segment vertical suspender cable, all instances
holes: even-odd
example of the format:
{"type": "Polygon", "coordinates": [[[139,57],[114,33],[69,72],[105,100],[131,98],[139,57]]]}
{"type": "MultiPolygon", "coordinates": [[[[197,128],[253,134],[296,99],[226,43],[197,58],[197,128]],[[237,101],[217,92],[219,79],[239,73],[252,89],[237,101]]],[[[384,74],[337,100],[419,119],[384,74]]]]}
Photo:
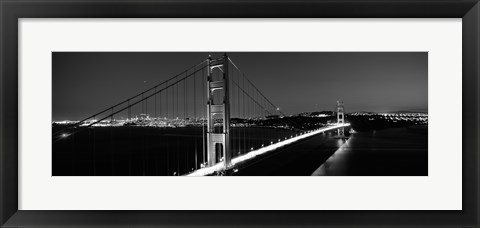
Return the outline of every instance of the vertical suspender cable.
{"type": "MultiPolygon", "coordinates": [[[[246,138],[245,136],[247,124],[246,111],[245,93],[246,92],[243,92],[243,119],[244,123],[243,130],[243,152],[248,151],[246,147],[246,138]]],[[[242,75],[242,86],[244,91],[245,91],[245,77],[243,73],[242,75]]]]}
{"type": "Polygon", "coordinates": [[[157,116],[158,118],[157,113],[157,94],[158,96],[157,91],[157,87],[155,87],[155,98],[154,102],[155,106],[155,113],[154,111],[155,115],[154,117],[155,119],[156,121],[157,116]]]}
{"type": "MultiPolygon", "coordinates": [[[[96,136],[95,127],[94,125],[92,126],[93,132],[93,159],[94,167],[93,165],[94,169],[94,176],[96,173],[96,136]]],[[[94,120],[96,120],[96,116],[93,116],[94,120]]]]}
{"type": "MultiPolygon", "coordinates": [[[[142,133],[144,134],[143,137],[143,146],[142,161],[142,165],[143,175],[146,175],[146,162],[145,158],[146,150],[146,132],[143,131],[142,133]]],[[[144,97],[144,93],[142,93],[142,108],[143,117],[141,113],[142,123],[143,124],[145,124],[146,120],[146,110],[145,112],[146,103],[144,97]]]]}
{"type": "MultiPolygon", "coordinates": [[[[197,121],[196,110],[196,72],[193,78],[193,115],[193,123],[195,127],[194,129],[197,130],[196,125],[197,121]]],[[[194,134],[195,146],[195,157],[194,170],[198,169],[197,168],[198,159],[197,156],[197,134],[195,130],[194,134]]],[[[195,72],[195,67],[194,70],[195,72]]]]}
{"type": "MultiPolygon", "coordinates": [[[[178,126],[179,114],[179,83],[177,82],[175,86],[176,90],[176,96],[175,94],[176,102],[176,113],[175,117],[176,121],[175,122],[178,126]]],[[[179,146],[179,142],[178,137],[174,137],[176,138],[176,154],[177,166],[177,170],[176,174],[179,175],[180,171],[180,165],[179,146]]],[[[185,72],[186,74],[188,73],[186,72],[185,72]]]]}
{"type": "MultiPolygon", "coordinates": [[[[237,109],[238,115],[238,120],[240,120],[240,87],[237,87],[237,109]]],[[[238,138],[238,154],[239,156],[241,152],[241,148],[240,146],[241,142],[240,131],[239,125],[237,126],[238,138]]],[[[239,82],[240,72],[237,72],[237,86],[241,82],[239,82]]]]}
{"type": "MultiPolygon", "coordinates": [[[[157,88],[155,85],[155,95],[154,106],[155,110],[154,113],[154,117],[152,120],[154,124],[155,136],[157,132],[158,123],[157,102],[157,96],[158,96],[157,92],[157,88]]],[[[153,153],[154,167],[152,170],[152,171],[154,174],[151,175],[158,175],[158,158],[158,152],[156,149],[153,153]]],[[[155,137],[154,138],[155,140],[155,137]]]]}
{"type": "MultiPolygon", "coordinates": [[[[188,79],[187,77],[184,81],[184,109],[183,111],[184,115],[183,119],[185,125],[186,124],[188,108],[187,105],[187,91],[188,79]]],[[[185,157],[185,167],[188,173],[189,170],[188,159],[189,158],[188,153],[190,152],[186,151],[183,151],[186,156],[185,157]]]]}
{"type": "MultiPolygon", "coordinates": [[[[229,85],[229,96],[230,108],[231,112],[230,113],[230,117],[235,117],[235,111],[234,99],[232,99],[233,92],[235,88],[232,87],[233,81],[232,83],[233,79],[232,75],[234,75],[234,73],[233,71],[229,71],[229,78],[228,76],[229,81],[227,82],[229,85]]],[[[229,136],[230,142],[229,146],[230,144],[231,154],[233,158],[235,155],[236,154],[232,153],[235,147],[234,146],[234,138],[235,134],[231,125],[232,125],[232,121],[230,121],[230,138],[229,136]]]]}
{"type": "Polygon", "coordinates": [[[110,144],[111,162],[112,175],[115,175],[114,168],[115,158],[113,148],[113,126],[112,128],[113,120],[113,115],[114,111],[112,107],[111,112],[110,127],[110,144]]]}
{"type": "Polygon", "coordinates": [[[166,118],[167,120],[165,121],[168,121],[169,107],[170,100],[169,99],[169,88],[167,88],[166,95],[166,118]]]}
{"type": "Polygon", "coordinates": [[[132,175],[132,156],[131,139],[131,111],[130,100],[129,98],[127,102],[128,108],[127,114],[128,116],[128,120],[127,122],[129,123],[128,130],[128,150],[129,158],[128,165],[129,175],[132,175]]]}
{"type": "MultiPolygon", "coordinates": [[[[252,121],[251,109],[252,111],[251,107],[252,103],[250,98],[248,101],[249,101],[247,112],[248,112],[249,124],[250,124],[254,123],[252,121]]],[[[252,142],[251,138],[252,140],[251,133],[249,138],[248,136],[248,151],[251,151],[252,146],[252,142]]],[[[247,83],[247,94],[251,93],[250,92],[250,87],[247,83]]],[[[252,129],[252,133],[254,130],[254,129],[252,129]]],[[[253,124],[252,127],[253,128],[253,124]]]]}
{"type": "MultiPolygon", "coordinates": [[[[206,137],[205,134],[205,111],[205,105],[207,105],[206,100],[206,96],[205,85],[206,81],[204,72],[202,69],[202,91],[201,89],[202,95],[202,136],[202,163],[205,164],[206,160],[205,139],[206,137]]],[[[207,65],[207,70],[209,70],[208,67],[207,65]]]]}

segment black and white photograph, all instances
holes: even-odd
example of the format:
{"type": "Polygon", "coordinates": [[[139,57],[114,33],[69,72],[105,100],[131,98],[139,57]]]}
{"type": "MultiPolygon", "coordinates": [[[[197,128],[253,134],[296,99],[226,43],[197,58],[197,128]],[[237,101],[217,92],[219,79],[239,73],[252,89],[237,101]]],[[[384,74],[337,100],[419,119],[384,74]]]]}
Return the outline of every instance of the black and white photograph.
{"type": "Polygon", "coordinates": [[[52,176],[313,176],[393,176],[428,176],[428,52],[224,52],[52,52],[52,176]]]}
{"type": "Polygon", "coordinates": [[[356,227],[478,227],[479,121],[480,0],[455,1],[433,0],[414,2],[409,0],[303,1],[205,1],[67,0],[1,1],[0,76],[0,227],[56,226],[61,227],[257,227],[261,226],[356,227]]]}

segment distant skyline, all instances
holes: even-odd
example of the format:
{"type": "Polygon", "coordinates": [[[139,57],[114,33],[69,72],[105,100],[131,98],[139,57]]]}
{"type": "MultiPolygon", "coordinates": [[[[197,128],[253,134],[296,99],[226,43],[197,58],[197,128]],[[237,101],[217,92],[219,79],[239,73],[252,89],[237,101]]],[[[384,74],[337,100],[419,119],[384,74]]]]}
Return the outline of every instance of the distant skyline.
{"type": "MultiPolygon", "coordinates": [[[[334,111],[337,99],[344,102],[346,112],[386,112],[405,111],[428,112],[428,52],[226,52],[256,86],[267,97],[286,114],[317,111],[334,111]]],[[[53,120],[79,120],[127,98],[155,85],[207,58],[209,54],[215,57],[224,54],[215,52],[99,52],[53,52],[52,56],[53,110],[53,120]]]]}

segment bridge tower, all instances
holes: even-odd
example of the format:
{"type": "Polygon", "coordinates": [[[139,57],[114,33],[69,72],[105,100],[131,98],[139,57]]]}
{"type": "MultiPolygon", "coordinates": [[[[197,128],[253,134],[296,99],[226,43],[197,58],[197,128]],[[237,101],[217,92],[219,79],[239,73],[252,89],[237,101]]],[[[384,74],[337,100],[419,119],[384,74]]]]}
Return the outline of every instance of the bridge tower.
{"type": "MultiPolygon", "coordinates": [[[[337,105],[336,109],[337,115],[337,124],[344,124],[344,108],[343,101],[337,101],[337,105]]],[[[337,131],[338,136],[344,136],[344,128],[342,127],[341,129],[340,127],[337,131]]]]}
{"type": "Polygon", "coordinates": [[[208,58],[207,63],[208,64],[207,69],[207,118],[207,158],[208,166],[211,166],[219,162],[218,158],[223,156],[225,164],[225,170],[231,166],[231,153],[229,136],[230,138],[230,112],[229,89],[229,80],[228,57],[225,53],[221,58],[216,59],[208,58]],[[213,74],[214,70],[219,70],[223,73],[223,77],[220,79],[214,79],[213,74]],[[214,101],[214,95],[219,93],[223,96],[223,101],[214,101]],[[219,129],[215,129],[215,123],[219,122],[221,119],[223,127],[220,133],[219,129]]]}

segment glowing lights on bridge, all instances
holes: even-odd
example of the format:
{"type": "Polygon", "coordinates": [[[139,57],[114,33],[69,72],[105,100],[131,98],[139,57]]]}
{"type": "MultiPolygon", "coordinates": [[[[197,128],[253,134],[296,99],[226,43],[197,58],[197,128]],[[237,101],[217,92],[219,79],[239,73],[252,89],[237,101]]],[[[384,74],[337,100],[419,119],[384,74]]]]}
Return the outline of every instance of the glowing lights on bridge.
{"type": "MultiPolygon", "coordinates": [[[[304,134],[300,134],[299,136],[293,137],[277,143],[266,146],[250,152],[246,154],[233,158],[231,161],[232,166],[234,167],[239,164],[246,161],[268,152],[273,151],[282,147],[312,136],[321,133],[336,129],[350,126],[349,122],[342,124],[336,124],[331,126],[310,131],[304,134]]],[[[216,172],[224,171],[225,166],[222,161],[212,166],[204,168],[199,169],[191,173],[185,176],[204,176],[213,174],[216,172]]]]}

